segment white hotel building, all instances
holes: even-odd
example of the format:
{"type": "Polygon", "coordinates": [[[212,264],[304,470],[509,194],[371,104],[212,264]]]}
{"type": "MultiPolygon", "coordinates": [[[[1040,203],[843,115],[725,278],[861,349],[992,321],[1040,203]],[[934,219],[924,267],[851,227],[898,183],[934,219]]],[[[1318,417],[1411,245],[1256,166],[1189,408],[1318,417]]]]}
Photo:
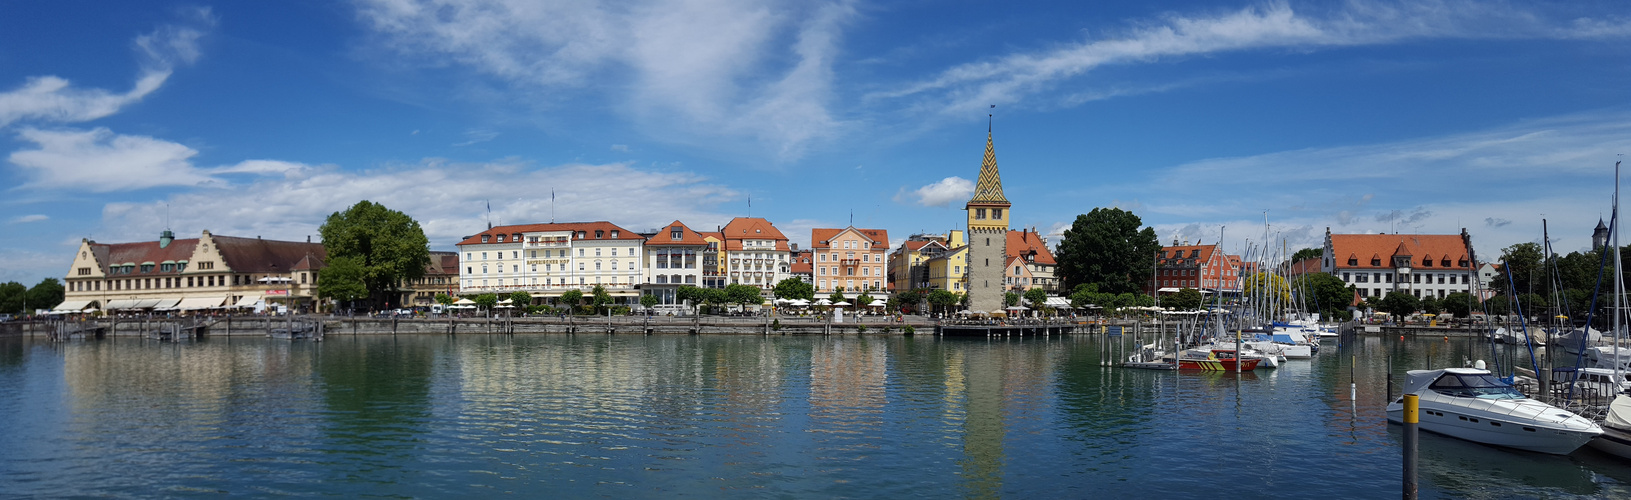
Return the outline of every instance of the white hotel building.
{"type": "Polygon", "coordinates": [[[639,293],[636,287],[645,280],[643,236],[608,222],[590,222],[516,225],[495,227],[466,238],[457,245],[461,258],[460,293],[508,293],[525,290],[537,298],[554,298],[574,288],[587,294],[596,284],[603,287],[620,303],[637,303],[639,293]]]}

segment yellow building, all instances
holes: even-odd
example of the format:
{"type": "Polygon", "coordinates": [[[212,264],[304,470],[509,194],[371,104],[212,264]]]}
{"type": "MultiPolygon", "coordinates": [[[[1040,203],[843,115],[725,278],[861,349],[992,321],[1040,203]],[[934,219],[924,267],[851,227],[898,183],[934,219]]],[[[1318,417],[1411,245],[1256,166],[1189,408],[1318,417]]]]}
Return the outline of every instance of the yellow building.
{"type": "Polygon", "coordinates": [[[946,290],[961,294],[967,292],[968,284],[968,247],[964,238],[964,231],[954,230],[949,232],[946,242],[949,249],[937,255],[924,260],[925,274],[925,288],[933,290],[946,290]]]}
{"type": "Polygon", "coordinates": [[[65,313],[94,307],[110,312],[150,312],[182,311],[293,303],[298,307],[310,307],[316,294],[318,273],[324,266],[325,251],[321,243],[281,241],[214,235],[205,229],[199,238],[176,239],[171,231],[165,230],[157,241],[106,244],[83,239],[65,279],[65,302],[57,307],[65,313]]]}

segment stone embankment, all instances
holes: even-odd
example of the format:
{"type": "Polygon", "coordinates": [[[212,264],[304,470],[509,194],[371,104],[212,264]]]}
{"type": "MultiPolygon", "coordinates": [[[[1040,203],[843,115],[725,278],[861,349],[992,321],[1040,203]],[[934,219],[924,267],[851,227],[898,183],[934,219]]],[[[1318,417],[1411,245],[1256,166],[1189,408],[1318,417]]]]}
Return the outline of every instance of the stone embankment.
{"type": "MultiPolygon", "coordinates": [[[[313,316],[298,316],[292,319],[296,326],[320,323],[324,335],[463,334],[536,334],[559,333],[790,335],[905,334],[908,326],[918,334],[933,335],[938,327],[935,320],[919,317],[909,317],[903,321],[880,317],[857,319],[852,317],[843,322],[801,317],[685,317],[603,316],[496,318],[392,318],[313,316]]],[[[191,327],[201,322],[207,325],[207,336],[266,336],[270,330],[288,328],[290,318],[259,316],[237,317],[222,316],[210,318],[130,318],[81,321],[6,322],[0,329],[0,335],[50,335],[54,332],[100,331],[103,336],[144,336],[178,326],[191,327]]]]}

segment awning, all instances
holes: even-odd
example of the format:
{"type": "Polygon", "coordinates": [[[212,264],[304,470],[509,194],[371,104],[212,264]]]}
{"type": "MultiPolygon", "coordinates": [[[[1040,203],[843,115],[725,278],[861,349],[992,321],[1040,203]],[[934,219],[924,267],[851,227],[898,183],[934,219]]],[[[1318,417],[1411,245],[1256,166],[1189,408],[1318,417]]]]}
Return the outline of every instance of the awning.
{"type": "Polygon", "coordinates": [[[1060,309],[1067,309],[1072,307],[1070,300],[1062,297],[1048,297],[1044,302],[1044,307],[1060,309]]]}
{"type": "Polygon", "coordinates": [[[174,307],[181,310],[188,310],[207,309],[220,307],[225,301],[227,297],[191,297],[183,299],[174,307]]]}
{"type": "Polygon", "coordinates": [[[72,300],[70,301],[64,301],[49,311],[53,314],[78,313],[87,308],[92,303],[97,302],[94,300],[72,300]]]}
{"type": "Polygon", "coordinates": [[[254,306],[261,301],[262,297],[259,295],[246,295],[233,305],[232,307],[246,308],[254,306]]]}
{"type": "Polygon", "coordinates": [[[111,310],[115,310],[130,309],[134,308],[138,301],[134,299],[118,299],[107,302],[106,309],[111,310]]]}
{"type": "Polygon", "coordinates": [[[152,303],[143,307],[158,310],[171,310],[175,309],[177,304],[182,300],[166,298],[164,299],[146,299],[152,303]]]}

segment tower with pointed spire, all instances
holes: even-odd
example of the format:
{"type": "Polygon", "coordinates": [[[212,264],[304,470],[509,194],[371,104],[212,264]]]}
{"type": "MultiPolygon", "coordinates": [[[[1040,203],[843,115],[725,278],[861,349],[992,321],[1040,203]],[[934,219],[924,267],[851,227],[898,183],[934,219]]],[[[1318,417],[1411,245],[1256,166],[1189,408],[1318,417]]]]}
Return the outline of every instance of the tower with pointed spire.
{"type": "Polygon", "coordinates": [[[1594,230],[1592,238],[1593,251],[1601,250],[1608,244],[1609,230],[1604,221],[1600,218],[1599,222],[1594,230]]]}
{"type": "Polygon", "coordinates": [[[1002,309],[1005,290],[1003,283],[1006,258],[1006,238],[1011,214],[1009,210],[1011,205],[1004,195],[994,149],[992,131],[988,122],[988,136],[983,160],[973,195],[965,206],[968,232],[968,257],[965,289],[968,296],[970,310],[987,312],[1002,309]]]}

